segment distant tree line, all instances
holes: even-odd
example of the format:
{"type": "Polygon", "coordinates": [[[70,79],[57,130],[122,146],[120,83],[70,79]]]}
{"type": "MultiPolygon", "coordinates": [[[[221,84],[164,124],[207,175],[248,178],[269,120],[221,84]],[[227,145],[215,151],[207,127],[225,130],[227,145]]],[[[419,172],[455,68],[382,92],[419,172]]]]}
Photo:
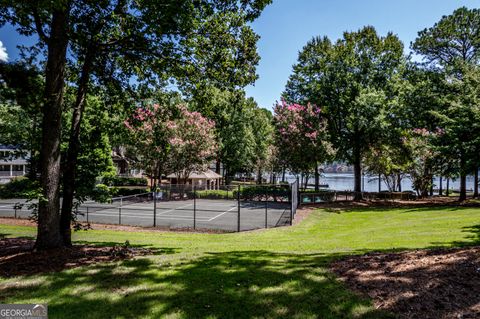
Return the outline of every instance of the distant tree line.
{"type": "Polygon", "coordinates": [[[362,170],[383,178],[390,191],[401,191],[401,180],[407,175],[412,179],[413,187],[421,197],[432,193],[434,175],[449,178],[460,176],[460,200],[466,200],[466,176],[472,173],[475,177],[474,197],[478,196],[478,169],[480,165],[480,65],[480,10],[462,7],[442,19],[433,26],[422,31],[411,45],[413,52],[424,59],[422,63],[415,62],[403,53],[403,44],[393,32],[381,37],[372,26],[367,26],[355,32],[345,32],[342,38],[334,42],[326,37],[316,37],[303,46],[283,94],[284,101],[275,108],[276,137],[278,150],[286,168],[294,172],[310,172],[317,169],[319,163],[335,160],[345,161],[353,166],[355,178],[354,187],[357,199],[361,199],[361,182],[362,170]],[[317,115],[313,120],[308,114],[312,108],[317,115]],[[320,136],[320,142],[313,139],[320,136]]]}

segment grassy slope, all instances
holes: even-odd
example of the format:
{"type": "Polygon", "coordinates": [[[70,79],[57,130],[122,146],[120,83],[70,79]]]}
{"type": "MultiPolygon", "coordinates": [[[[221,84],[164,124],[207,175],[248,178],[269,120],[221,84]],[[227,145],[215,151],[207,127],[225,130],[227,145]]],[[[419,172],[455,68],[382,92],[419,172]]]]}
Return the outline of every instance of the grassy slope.
{"type": "MultiPolygon", "coordinates": [[[[373,251],[477,243],[480,220],[480,209],[452,208],[428,208],[430,209],[358,210],[339,214],[318,210],[298,226],[246,233],[220,235],[180,233],[126,233],[111,231],[92,231],[77,233],[74,239],[101,244],[122,243],[128,239],[132,245],[140,245],[159,249],[158,255],[119,263],[87,267],[39,276],[11,279],[0,281],[0,303],[24,303],[47,302],[52,318],[131,318],[135,317],[208,318],[296,317],[301,318],[383,318],[389,315],[373,309],[369,302],[349,293],[325,269],[330,259],[343,254],[373,251]]],[[[0,226],[0,236],[30,236],[35,233],[31,227],[0,226]]]]}

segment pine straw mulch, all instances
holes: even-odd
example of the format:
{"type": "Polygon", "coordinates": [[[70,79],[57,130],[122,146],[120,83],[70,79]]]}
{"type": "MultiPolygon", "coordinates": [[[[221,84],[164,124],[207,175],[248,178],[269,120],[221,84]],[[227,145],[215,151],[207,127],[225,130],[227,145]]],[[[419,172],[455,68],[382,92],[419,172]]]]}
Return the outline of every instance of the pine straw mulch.
{"type": "Polygon", "coordinates": [[[340,259],[331,264],[331,270],[340,277],[350,289],[362,295],[366,295],[373,300],[375,307],[393,312],[401,318],[439,319],[444,318],[480,318],[480,247],[465,248],[420,250],[397,253],[371,253],[361,256],[352,256],[340,259]]]}
{"type": "Polygon", "coordinates": [[[65,269],[72,268],[99,263],[118,261],[135,257],[153,254],[153,250],[141,248],[131,248],[128,244],[109,247],[105,247],[89,245],[74,245],[68,248],[57,249],[39,252],[34,250],[34,240],[27,238],[4,238],[0,240],[0,277],[10,277],[22,275],[28,275],[59,271],[65,269]]]}

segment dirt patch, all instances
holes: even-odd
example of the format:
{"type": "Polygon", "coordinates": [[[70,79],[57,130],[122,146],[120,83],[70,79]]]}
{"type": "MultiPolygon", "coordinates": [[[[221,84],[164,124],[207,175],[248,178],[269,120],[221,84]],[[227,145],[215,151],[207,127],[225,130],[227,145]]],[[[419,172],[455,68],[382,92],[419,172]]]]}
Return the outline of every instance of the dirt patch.
{"type": "MultiPolygon", "coordinates": [[[[230,233],[231,231],[218,230],[202,229],[195,229],[186,227],[184,228],[173,228],[157,226],[158,227],[151,227],[129,226],[124,225],[104,224],[100,224],[90,223],[88,229],[99,230],[111,230],[131,232],[177,232],[182,233],[186,232],[207,233],[230,233]]],[[[4,218],[0,217],[0,225],[25,226],[37,227],[36,223],[30,220],[26,219],[4,218]]],[[[85,222],[83,226],[87,226],[85,222]]]]}
{"type": "Polygon", "coordinates": [[[315,208],[313,207],[302,207],[302,209],[297,209],[293,222],[293,225],[296,225],[300,223],[310,215],[311,213],[315,211],[315,208]]]}
{"type": "Polygon", "coordinates": [[[73,247],[39,252],[33,250],[34,242],[32,239],[22,238],[5,238],[0,240],[0,277],[9,277],[59,271],[64,269],[71,268],[103,262],[109,262],[122,260],[144,255],[153,254],[152,250],[140,248],[133,248],[126,245],[121,245],[110,247],[101,247],[90,245],[74,245],[73,247]]]}
{"type": "Polygon", "coordinates": [[[375,306],[397,314],[401,318],[464,318],[480,318],[480,246],[471,248],[453,249],[422,250],[399,253],[374,253],[361,256],[354,256],[342,259],[332,263],[331,268],[350,289],[372,298],[375,306]]]}

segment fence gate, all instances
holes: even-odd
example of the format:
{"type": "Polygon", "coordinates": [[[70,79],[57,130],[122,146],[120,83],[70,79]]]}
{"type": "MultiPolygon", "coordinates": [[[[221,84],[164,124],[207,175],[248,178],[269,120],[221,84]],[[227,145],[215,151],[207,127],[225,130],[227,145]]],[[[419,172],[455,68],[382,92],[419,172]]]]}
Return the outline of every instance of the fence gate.
{"type": "Polygon", "coordinates": [[[292,224],[298,207],[299,201],[298,203],[299,185],[298,180],[290,184],[291,196],[290,195],[291,201],[291,209],[290,224],[292,224]]]}

